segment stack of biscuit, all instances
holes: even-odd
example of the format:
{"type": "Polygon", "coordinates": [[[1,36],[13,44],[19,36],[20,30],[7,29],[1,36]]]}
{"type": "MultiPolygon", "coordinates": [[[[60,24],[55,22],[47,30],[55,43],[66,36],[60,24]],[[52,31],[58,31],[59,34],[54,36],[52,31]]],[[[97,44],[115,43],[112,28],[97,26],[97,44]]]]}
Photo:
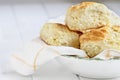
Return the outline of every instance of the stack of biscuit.
{"type": "Polygon", "coordinates": [[[82,2],[82,3],[72,6],[68,9],[66,14],[65,21],[65,25],[58,23],[46,23],[43,27],[40,34],[41,39],[45,42],[50,45],[59,46],[68,46],[82,49],[82,50],[86,51],[86,54],[91,58],[95,56],[101,52],[106,49],[114,49],[120,51],[120,17],[118,16],[104,5],[104,4],[93,2],[82,2]]]}

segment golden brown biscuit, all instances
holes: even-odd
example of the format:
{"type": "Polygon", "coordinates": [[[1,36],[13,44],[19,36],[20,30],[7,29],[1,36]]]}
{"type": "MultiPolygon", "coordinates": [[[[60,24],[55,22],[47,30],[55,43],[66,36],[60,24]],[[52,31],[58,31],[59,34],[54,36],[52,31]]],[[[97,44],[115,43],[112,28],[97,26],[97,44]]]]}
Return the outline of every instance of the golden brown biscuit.
{"type": "Polygon", "coordinates": [[[120,27],[116,26],[111,27],[107,26],[104,27],[96,29],[92,29],[91,31],[87,32],[80,36],[80,45],[81,43],[80,47],[81,49],[86,51],[86,52],[89,57],[93,57],[100,53],[101,52],[106,49],[115,49],[120,51],[120,27]]]}
{"type": "Polygon", "coordinates": [[[110,22],[109,18],[110,12],[110,10],[104,5],[100,3],[92,2],[82,2],[82,3],[75,5],[69,8],[66,14],[66,19],[65,21],[68,26],[70,30],[78,31],[82,31],[83,32],[85,30],[96,28],[102,27],[109,24],[110,22]]]}
{"type": "Polygon", "coordinates": [[[71,31],[68,29],[66,25],[55,23],[46,23],[43,27],[40,34],[41,39],[45,41],[46,43],[50,45],[61,46],[69,46],[77,48],[81,47],[79,45],[79,34],[77,32],[71,31]]]}

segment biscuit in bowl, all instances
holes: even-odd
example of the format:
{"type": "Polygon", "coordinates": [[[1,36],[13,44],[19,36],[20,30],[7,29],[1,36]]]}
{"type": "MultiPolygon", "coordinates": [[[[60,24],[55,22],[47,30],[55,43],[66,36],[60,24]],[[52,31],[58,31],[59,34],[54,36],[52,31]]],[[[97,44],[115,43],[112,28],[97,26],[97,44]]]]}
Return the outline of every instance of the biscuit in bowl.
{"type": "Polygon", "coordinates": [[[79,48],[79,36],[80,34],[76,32],[69,30],[67,26],[62,24],[56,23],[46,23],[43,27],[40,33],[40,36],[43,41],[50,45],[59,46],[68,46],[72,47],[79,48]]]}
{"type": "Polygon", "coordinates": [[[83,32],[85,30],[96,28],[98,28],[109,24],[110,23],[109,16],[111,13],[109,9],[103,4],[94,2],[82,2],[82,3],[75,5],[71,7],[67,10],[65,23],[66,23],[67,26],[68,24],[69,29],[76,31],[80,31],[83,32]]]}
{"type": "Polygon", "coordinates": [[[114,49],[120,51],[120,27],[118,26],[108,27],[110,26],[106,26],[101,28],[96,29],[92,29],[91,31],[85,33],[80,36],[80,45],[81,43],[80,47],[81,49],[86,51],[87,55],[92,58],[93,57],[100,53],[101,52],[106,49],[114,49]]]}

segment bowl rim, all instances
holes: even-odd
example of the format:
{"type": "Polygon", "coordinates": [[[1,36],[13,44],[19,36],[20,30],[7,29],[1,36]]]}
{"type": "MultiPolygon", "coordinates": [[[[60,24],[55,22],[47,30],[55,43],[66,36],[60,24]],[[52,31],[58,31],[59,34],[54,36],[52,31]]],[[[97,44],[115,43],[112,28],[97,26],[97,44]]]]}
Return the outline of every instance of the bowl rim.
{"type": "Polygon", "coordinates": [[[113,61],[120,60],[120,57],[116,57],[108,59],[95,58],[89,58],[81,57],[77,55],[62,55],[62,57],[67,57],[77,59],[81,60],[94,61],[113,61]]]}

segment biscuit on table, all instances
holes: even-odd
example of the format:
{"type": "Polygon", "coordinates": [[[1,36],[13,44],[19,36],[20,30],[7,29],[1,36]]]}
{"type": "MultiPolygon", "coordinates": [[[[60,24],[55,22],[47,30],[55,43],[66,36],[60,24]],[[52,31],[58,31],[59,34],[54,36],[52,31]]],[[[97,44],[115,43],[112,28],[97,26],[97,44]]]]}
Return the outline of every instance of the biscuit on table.
{"type": "Polygon", "coordinates": [[[43,41],[50,45],[59,46],[68,46],[72,47],[79,48],[79,36],[80,34],[76,32],[69,30],[67,26],[62,24],[56,23],[46,23],[43,27],[40,33],[40,36],[43,41]]]}

